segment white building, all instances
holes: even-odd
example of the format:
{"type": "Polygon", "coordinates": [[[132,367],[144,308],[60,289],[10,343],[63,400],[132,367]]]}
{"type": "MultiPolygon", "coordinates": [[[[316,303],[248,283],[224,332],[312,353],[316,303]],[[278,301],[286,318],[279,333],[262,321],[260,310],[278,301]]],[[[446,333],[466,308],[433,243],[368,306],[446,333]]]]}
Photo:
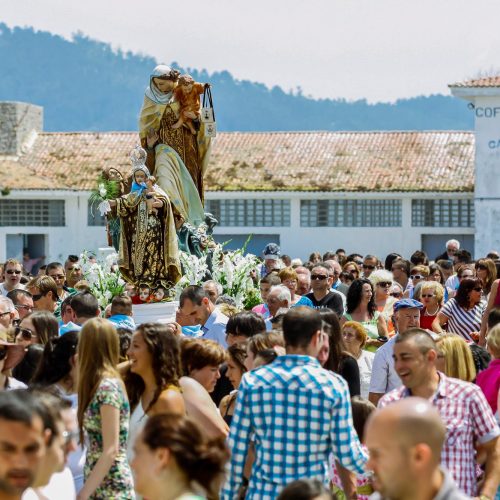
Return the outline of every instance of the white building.
{"type": "MultiPolygon", "coordinates": [[[[407,256],[421,247],[433,258],[443,251],[445,241],[453,237],[461,241],[464,248],[474,252],[475,217],[484,197],[474,197],[474,177],[475,141],[473,132],[440,131],[436,132],[297,132],[275,133],[220,133],[214,145],[210,165],[205,177],[206,206],[220,221],[215,234],[219,241],[231,240],[229,247],[239,246],[253,233],[249,249],[258,254],[268,241],[278,242],[284,253],[305,258],[312,252],[345,248],[347,252],[374,253],[382,257],[393,250],[407,256]]],[[[108,243],[103,221],[89,212],[88,198],[102,167],[112,165],[124,173],[129,171],[128,153],[138,142],[137,133],[48,133],[42,131],[42,108],[24,103],[0,103],[0,262],[9,256],[20,256],[23,247],[28,247],[32,256],[46,254],[49,260],[60,260],[83,249],[94,250],[108,243]]],[[[493,247],[489,242],[481,244],[478,228],[477,254],[482,255],[493,247]]],[[[499,203],[488,199],[489,207],[499,203]]],[[[488,181],[480,188],[488,191],[488,181]]]]}

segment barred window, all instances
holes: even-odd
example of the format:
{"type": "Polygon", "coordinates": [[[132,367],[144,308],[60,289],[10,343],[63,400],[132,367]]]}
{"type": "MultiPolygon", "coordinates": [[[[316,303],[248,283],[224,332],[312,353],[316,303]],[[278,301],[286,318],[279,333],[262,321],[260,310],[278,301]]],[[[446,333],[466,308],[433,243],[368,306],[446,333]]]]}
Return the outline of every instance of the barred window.
{"type": "Polygon", "coordinates": [[[101,216],[96,204],[91,204],[93,203],[88,202],[87,207],[87,224],[89,227],[100,226],[106,226],[106,220],[105,216],[101,216]]]}
{"type": "Polygon", "coordinates": [[[301,200],[301,227],[398,227],[402,225],[402,207],[401,200],[301,200]]]}
{"type": "Polygon", "coordinates": [[[263,199],[245,199],[241,200],[206,200],[206,211],[212,213],[219,222],[219,226],[230,227],[245,227],[249,226],[260,227],[281,227],[290,225],[290,200],[263,199]]]}
{"type": "Polygon", "coordinates": [[[41,227],[58,226],[65,226],[65,200],[22,200],[8,199],[6,200],[0,200],[0,226],[4,227],[9,226],[37,226],[41,227]]]}
{"type": "Polygon", "coordinates": [[[412,200],[412,226],[423,227],[474,227],[474,201],[470,199],[443,199],[431,200],[412,200]]]}

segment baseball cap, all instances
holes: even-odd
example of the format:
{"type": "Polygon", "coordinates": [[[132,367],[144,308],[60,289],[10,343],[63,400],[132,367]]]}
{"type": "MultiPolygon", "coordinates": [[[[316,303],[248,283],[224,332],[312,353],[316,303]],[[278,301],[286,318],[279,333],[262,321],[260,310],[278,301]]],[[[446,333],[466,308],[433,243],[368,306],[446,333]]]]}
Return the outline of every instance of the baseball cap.
{"type": "Polygon", "coordinates": [[[273,243],[268,243],[270,244],[267,244],[263,251],[264,260],[265,259],[274,260],[278,260],[280,257],[280,248],[277,244],[273,243]]]}

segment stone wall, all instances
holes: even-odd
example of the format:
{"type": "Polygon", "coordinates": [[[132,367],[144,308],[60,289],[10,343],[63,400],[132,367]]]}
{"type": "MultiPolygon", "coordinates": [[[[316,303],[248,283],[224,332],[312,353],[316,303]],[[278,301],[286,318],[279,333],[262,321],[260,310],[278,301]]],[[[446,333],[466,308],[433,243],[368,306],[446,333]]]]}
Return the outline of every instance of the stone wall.
{"type": "Polygon", "coordinates": [[[35,138],[37,133],[43,131],[43,107],[21,102],[0,102],[0,155],[16,156],[22,153],[23,147],[29,145],[35,138]]]}

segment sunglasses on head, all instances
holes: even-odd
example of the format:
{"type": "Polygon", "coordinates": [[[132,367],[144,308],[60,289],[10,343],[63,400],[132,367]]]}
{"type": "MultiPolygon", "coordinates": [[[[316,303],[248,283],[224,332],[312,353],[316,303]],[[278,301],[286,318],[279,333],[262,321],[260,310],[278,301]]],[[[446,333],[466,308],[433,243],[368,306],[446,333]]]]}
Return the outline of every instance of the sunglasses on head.
{"type": "Polygon", "coordinates": [[[325,280],[329,277],[328,276],[324,275],[311,275],[311,280],[325,280]]]}
{"type": "Polygon", "coordinates": [[[4,346],[0,346],[0,361],[5,359],[6,357],[8,352],[7,347],[4,346]]]}
{"type": "Polygon", "coordinates": [[[378,286],[383,287],[387,287],[392,285],[392,282],[387,281],[384,281],[377,283],[378,286]]]}
{"type": "Polygon", "coordinates": [[[6,273],[9,274],[21,274],[21,271],[19,270],[7,270],[6,273]]]}
{"type": "Polygon", "coordinates": [[[31,340],[35,335],[32,331],[32,330],[26,328],[22,328],[18,326],[16,326],[14,330],[15,337],[16,336],[20,334],[22,335],[23,340],[31,340]]]}

